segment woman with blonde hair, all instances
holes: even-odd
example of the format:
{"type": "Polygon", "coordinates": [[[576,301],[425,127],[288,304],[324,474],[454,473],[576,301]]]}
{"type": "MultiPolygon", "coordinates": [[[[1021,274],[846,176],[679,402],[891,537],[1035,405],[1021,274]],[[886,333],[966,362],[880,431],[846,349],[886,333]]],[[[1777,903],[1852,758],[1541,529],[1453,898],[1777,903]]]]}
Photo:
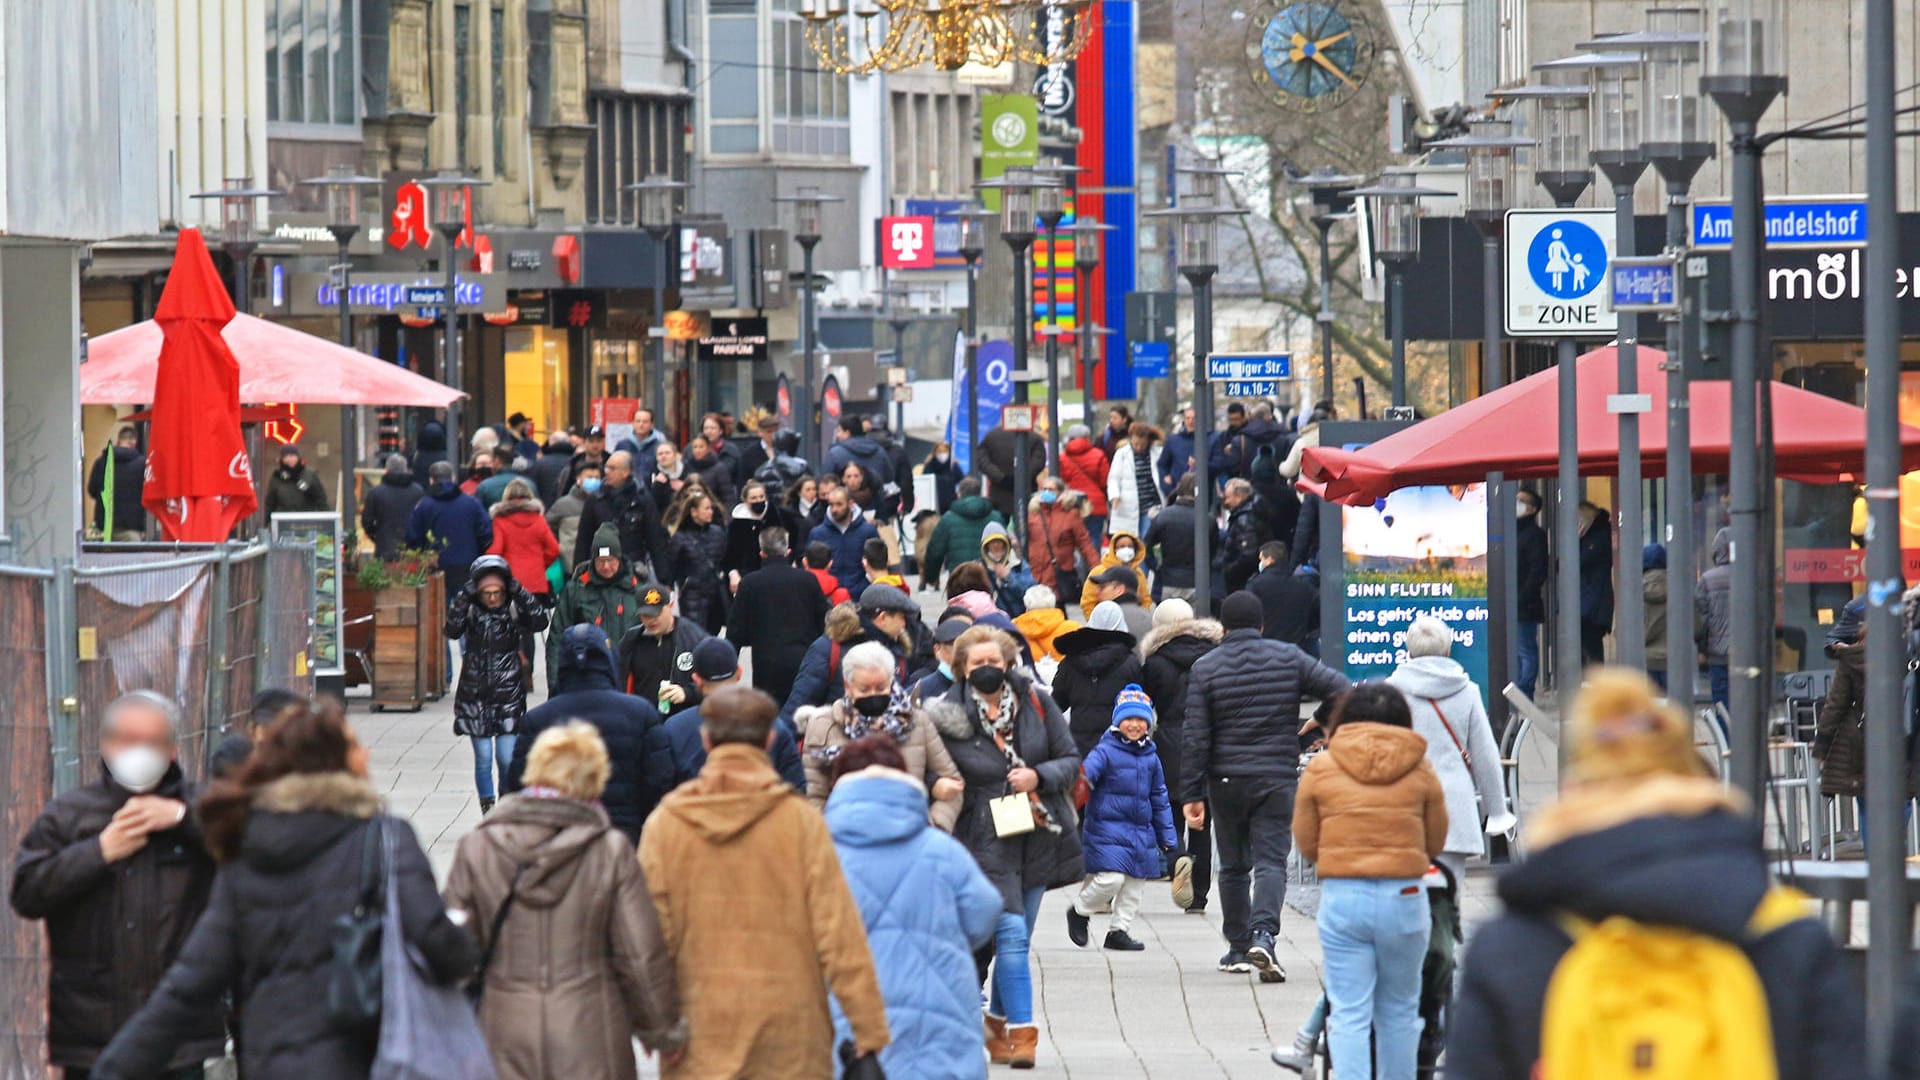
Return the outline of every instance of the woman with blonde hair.
{"type": "Polygon", "coordinates": [[[597,803],[611,772],[605,745],[593,725],[576,721],[540,733],[528,755],[522,790],[503,799],[482,825],[460,841],[444,894],[449,908],[462,911],[481,952],[478,986],[481,1021],[500,1080],[531,1080],[563,1076],[573,1080],[633,1080],[637,1073],[629,1035],[638,1035],[645,1048],[677,1058],[687,1041],[674,966],[667,953],[654,904],[632,846],[597,803]]]}

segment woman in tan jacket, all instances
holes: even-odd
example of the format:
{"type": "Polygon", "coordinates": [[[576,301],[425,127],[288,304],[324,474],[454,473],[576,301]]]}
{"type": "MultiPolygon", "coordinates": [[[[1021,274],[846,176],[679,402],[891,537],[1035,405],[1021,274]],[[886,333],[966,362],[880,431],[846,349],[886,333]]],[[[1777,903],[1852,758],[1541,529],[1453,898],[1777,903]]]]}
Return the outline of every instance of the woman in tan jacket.
{"type": "Polygon", "coordinates": [[[667,953],[653,901],[631,845],[596,803],[610,773],[605,745],[592,725],[577,721],[541,733],[528,756],[522,791],[501,801],[480,827],[460,841],[444,894],[448,907],[462,911],[482,953],[480,1019],[500,1080],[633,1080],[637,1071],[630,1038],[638,1036],[646,1048],[677,1061],[687,1041],[674,965],[667,953]]]}
{"type": "Polygon", "coordinates": [[[1304,771],[1296,798],[1292,833],[1303,858],[1316,863],[1323,887],[1318,922],[1323,951],[1323,977],[1329,1004],[1329,1047],[1343,1074],[1409,1080],[1415,1076],[1419,1035],[1419,992],[1430,927],[1429,904],[1422,878],[1446,843],[1448,824],[1444,792],[1426,757],[1426,741],[1412,730],[1412,717],[1404,695],[1382,681],[1355,685],[1335,708],[1329,746],[1304,771]]]}
{"type": "Polygon", "coordinates": [[[825,706],[800,708],[795,715],[803,738],[803,754],[809,800],[817,808],[824,809],[833,786],[831,780],[834,762],[844,744],[870,735],[885,734],[895,741],[906,763],[906,772],[927,784],[930,791],[929,823],[944,832],[951,833],[960,808],[965,784],[945,744],[924,711],[914,706],[908,689],[896,683],[897,660],[893,652],[878,642],[864,642],[848,650],[842,660],[843,698],[825,706]]]}

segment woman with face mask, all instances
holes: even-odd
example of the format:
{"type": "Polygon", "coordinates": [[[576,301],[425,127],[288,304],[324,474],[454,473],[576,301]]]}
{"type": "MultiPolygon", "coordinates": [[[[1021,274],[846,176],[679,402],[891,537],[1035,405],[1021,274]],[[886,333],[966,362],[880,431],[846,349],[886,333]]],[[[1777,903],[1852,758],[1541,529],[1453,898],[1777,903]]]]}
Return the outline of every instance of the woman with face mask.
{"type": "Polygon", "coordinates": [[[762,562],[759,542],[760,532],[769,526],[784,526],[777,509],[771,506],[767,487],[761,481],[749,481],[741,490],[741,500],[733,508],[727,524],[727,544],[723,567],[731,575],[744,575],[760,569],[762,562]]]}
{"type": "Polygon", "coordinates": [[[950,445],[940,441],[922,465],[921,470],[923,474],[935,477],[936,513],[945,514],[957,497],[957,484],[965,474],[953,457],[950,445]]]}
{"type": "Polygon", "coordinates": [[[820,707],[801,707],[794,718],[802,734],[808,798],[817,807],[824,807],[831,790],[834,763],[846,743],[883,734],[896,742],[911,775],[937,777],[930,789],[929,822],[943,831],[952,831],[964,788],[961,775],[925,712],[914,705],[908,688],[897,683],[897,659],[893,652],[878,642],[866,641],[847,649],[840,662],[845,693],[841,699],[820,707]]]}
{"type": "Polygon", "coordinates": [[[1015,666],[1020,648],[1011,636],[993,627],[975,626],[955,641],[953,665],[959,680],[946,697],[927,705],[927,712],[965,782],[965,793],[953,832],[1001,894],[1003,907],[996,930],[986,1022],[991,1062],[1020,1068],[1034,1066],[1038,1037],[1034,1022],[1029,940],[1045,890],[1080,883],[1085,872],[1072,793],[1082,764],[1066,722],[1051,697],[1015,666]]]}

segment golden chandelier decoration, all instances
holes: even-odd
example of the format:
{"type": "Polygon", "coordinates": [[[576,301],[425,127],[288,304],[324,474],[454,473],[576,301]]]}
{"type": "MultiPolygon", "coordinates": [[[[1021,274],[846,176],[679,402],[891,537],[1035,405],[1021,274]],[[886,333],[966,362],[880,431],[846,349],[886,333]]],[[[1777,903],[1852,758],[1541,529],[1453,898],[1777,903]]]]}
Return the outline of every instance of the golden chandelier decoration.
{"type": "Polygon", "coordinates": [[[1045,67],[1071,60],[1081,53],[1089,37],[1091,0],[803,0],[802,11],[807,42],[822,66],[838,75],[899,71],[926,64],[951,72],[971,62],[994,68],[1012,60],[1045,67]]]}

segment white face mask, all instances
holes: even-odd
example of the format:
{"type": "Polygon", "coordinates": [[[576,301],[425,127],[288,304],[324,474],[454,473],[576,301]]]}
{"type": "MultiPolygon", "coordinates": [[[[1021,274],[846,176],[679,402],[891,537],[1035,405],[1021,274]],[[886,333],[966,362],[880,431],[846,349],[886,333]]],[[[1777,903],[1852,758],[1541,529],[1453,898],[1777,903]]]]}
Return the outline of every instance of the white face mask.
{"type": "Polygon", "coordinates": [[[1115,548],[1115,553],[1118,559],[1122,562],[1129,563],[1133,561],[1135,554],[1135,549],[1129,546],[1115,548]]]}
{"type": "Polygon", "coordinates": [[[110,774],[118,785],[136,794],[144,794],[155,789],[166,773],[170,764],[169,759],[149,746],[136,745],[118,753],[106,762],[110,774]]]}
{"type": "Polygon", "coordinates": [[[950,455],[946,453],[941,453],[936,455],[936,460],[940,463],[944,464],[950,462],[950,455]]]}

